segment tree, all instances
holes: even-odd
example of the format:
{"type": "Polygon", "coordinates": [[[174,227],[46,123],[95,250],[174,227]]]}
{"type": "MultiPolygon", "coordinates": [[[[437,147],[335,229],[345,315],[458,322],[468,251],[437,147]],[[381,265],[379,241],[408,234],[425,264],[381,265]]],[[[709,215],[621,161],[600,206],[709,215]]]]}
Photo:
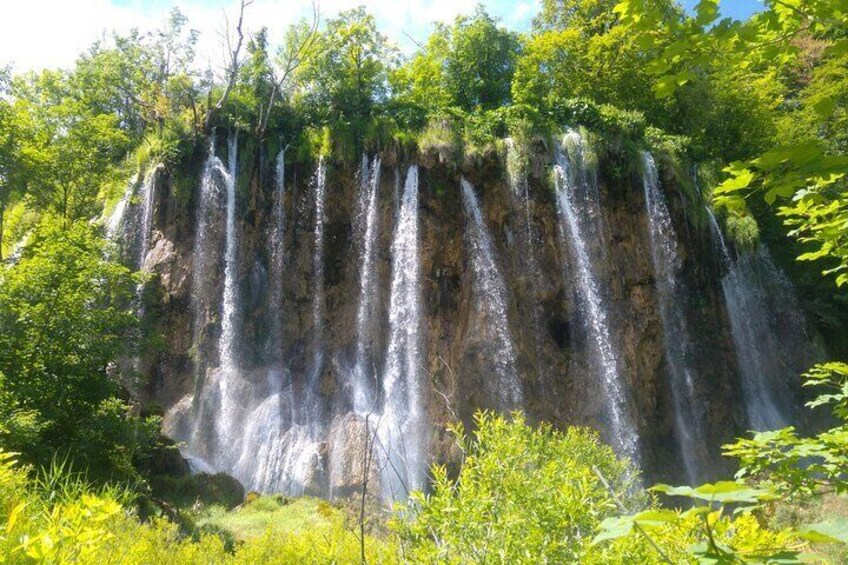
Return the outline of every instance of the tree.
{"type": "Polygon", "coordinates": [[[263,62],[268,68],[268,78],[271,86],[270,91],[267,95],[267,103],[260,99],[259,117],[257,127],[257,134],[260,140],[264,139],[275,103],[278,98],[282,98],[286,95],[287,87],[290,87],[297,69],[310,54],[318,37],[318,29],[320,18],[317,0],[312,3],[312,18],[310,22],[303,21],[290,27],[287,33],[283,44],[278,51],[274,64],[267,64],[267,51],[263,62]]]}
{"type": "Polygon", "coordinates": [[[8,69],[0,69],[0,262],[3,257],[4,233],[6,208],[24,195],[26,187],[26,177],[29,166],[26,149],[32,129],[28,114],[22,110],[22,106],[10,96],[11,84],[11,77],[8,69]]]}
{"type": "Polygon", "coordinates": [[[224,88],[216,103],[207,109],[204,131],[209,134],[218,115],[227,103],[231,92],[237,82],[241,63],[240,55],[244,40],[243,21],[245,8],[252,4],[252,0],[241,0],[237,23],[233,33],[228,26],[230,22],[226,21],[224,35],[228,57],[224,67],[225,79],[224,88]]]}
{"type": "Polygon", "coordinates": [[[430,113],[449,107],[455,107],[470,112],[477,110],[491,110],[510,104],[512,95],[510,87],[522,45],[518,34],[498,26],[498,22],[488,14],[482,6],[478,6],[472,16],[458,16],[452,26],[437,24],[425,47],[392,75],[393,89],[401,100],[417,104],[427,109],[430,113]]]}
{"type": "Polygon", "coordinates": [[[445,75],[446,87],[457,106],[467,110],[478,108],[485,109],[492,109],[509,104],[511,97],[510,87],[515,68],[515,62],[521,47],[518,35],[498,27],[496,21],[489,16],[482,7],[478,5],[473,17],[459,17],[452,27],[450,35],[451,44],[445,67],[445,75]]]}
{"type": "Polygon", "coordinates": [[[157,127],[159,136],[170,120],[187,109],[193,110],[196,119],[193,61],[199,32],[187,28],[187,19],[178,9],[174,9],[164,27],[154,32],[144,34],[135,29],[124,35],[113,34],[111,43],[97,42],[77,61],[74,71],[69,78],[78,97],[94,112],[100,114],[117,114],[119,126],[135,142],[139,142],[149,126],[157,127]]]}
{"type": "Polygon", "coordinates": [[[92,465],[92,472],[131,474],[133,459],[150,444],[158,432],[156,421],[132,419],[127,416],[128,407],[116,397],[121,391],[109,374],[113,361],[132,354],[140,339],[138,319],[133,305],[138,279],[125,268],[104,258],[104,241],[89,222],[76,222],[67,227],[64,223],[47,221],[32,236],[19,261],[0,270],[0,374],[5,375],[0,384],[0,415],[5,423],[0,439],[6,448],[21,451],[28,461],[47,464],[55,452],[71,452],[81,466],[92,465]]]}
{"type": "Polygon", "coordinates": [[[573,29],[583,30],[589,35],[605,34],[616,21],[616,17],[612,10],[617,0],[542,0],[540,13],[534,18],[533,23],[534,29],[542,31],[573,29]]]}
{"type": "Polygon", "coordinates": [[[326,30],[317,37],[315,48],[298,69],[298,77],[306,93],[306,98],[309,104],[324,115],[325,119],[340,121],[370,118],[373,114],[375,104],[384,101],[387,95],[387,72],[397,55],[385,38],[377,29],[374,17],[361,7],[340,13],[336,18],[328,20],[326,30]]]}
{"type": "Polygon", "coordinates": [[[115,164],[126,152],[129,146],[126,134],[119,128],[119,116],[97,112],[76,96],[71,82],[65,73],[45,71],[41,74],[18,80],[15,85],[15,96],[20,100],[22,112],[26,112],[32,121],[31,143],[26,151],[32,164],[27,186],[28,197],[37,208],[57,214],[68,222],[81,218],[91,218],[101,210],[97,197],[104,184],[116,174],[115,164]]]}

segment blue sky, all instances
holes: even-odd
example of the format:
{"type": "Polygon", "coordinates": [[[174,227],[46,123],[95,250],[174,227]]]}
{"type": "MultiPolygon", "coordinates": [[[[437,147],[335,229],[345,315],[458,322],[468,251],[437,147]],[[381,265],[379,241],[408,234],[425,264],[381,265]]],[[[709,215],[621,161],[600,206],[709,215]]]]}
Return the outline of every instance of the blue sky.
{"type": "MultiPolygon", "coordinates": [[[[221,32],[224,12],[234,17],[238,0],[24,0],[3,6],[0,22],[0,65],[14,60],[16,70],[23,70],[71,66],[76,57],[96,39],[107,36],[110,29],[125,32],[132,28],[156,29],[175,5],[189,17],[189,25],[202,33],[198,50],[201,66],[215,66],[222,59],[221,32]]],[[[323,18],[362,4],[377,17],[380,28],[406,53],[413,51],[416,45],[409,37],[423,43],[435,20],[449,21],[459,14],[471,12],[479,0],[319,0],[323,18]]],[[[289,24],[307,15],[311,5],[309,0],[254,0],[246,13],[246,29],[254,30],[267,25],[271,38],[280,37],[289,24]]],[[[540,0],[483,0],[483,4],[509,28],[522,31],[529,29],[533,16],[538,12],[540,0]]],[[[762,6],[757,0],[722,0],[722,13],[738,18],[745,18],[762,6]]],[[[691,10],[698,0],[683,0],[684,6],[691,10]]]]}

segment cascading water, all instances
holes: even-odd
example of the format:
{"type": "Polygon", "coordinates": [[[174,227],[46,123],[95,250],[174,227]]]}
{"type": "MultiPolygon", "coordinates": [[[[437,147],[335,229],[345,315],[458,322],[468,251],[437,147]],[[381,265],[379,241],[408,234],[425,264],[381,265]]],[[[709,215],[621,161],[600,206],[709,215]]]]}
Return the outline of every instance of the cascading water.
{"type": "Polygon", "coordinates": [[[790,282],[774,263],[765,245],[761,244],[756,251],[742,253],[733,260],[718,223],[711,210],[707,207],[713,236],[727,271],[722,278],[722,287],[731,327],[732,336],[742,377],[742,386],[749,423],[754,430],[763,431],[781,428],[792,424],[793,400],[789,385],[807,365],[811,357],[806,337],[805,324],[790,282]]]}
{"type": "Polygon", "coordinates": [[[570,131],[565,135],[561,146],[557,146],[554,173],[560,242],[570,250],[577,277],[576,296],[581,318],[589,336],[590,358],[601,377],[604,395],[608,408],[608,438],[619,453],[639,464],[639,433],[627,408],[627,393],[620,374],[618,358],[611,339],[611,328],[600,281],[594,266],[603,259],[603,249],[595,256],[591,256],[590,241],[604,241],[600,219],[600,200],[594,173],[586,167],[586,144],[578,132],[570,131]]]}
{"type": "MultiPolygon", "coordinates": [[[[214,134],[210,143],[209,154],[203,169],[200,185],[194,252],[194,264],[192,296],[193,324],[193,346],[195,350],[195,395],[185,397],[166,417],[165,426],[171,435],[185,442],[183,453],[195,469],[222,468],[219,446],[227,444],[220,438],[218,420],[221,402],[220,370],[216,371],[210,369],[214,364],[211,349],[209,329],[213,320],[217,319],[220,308],[214,281],[217,269],[220,246],[218,236],[223,196],[221,187],[229,183],[229,173],[216,154],[214,134]]],[[[219,340],[219,359],[224,359],[219,340]]]]}
{"type": "Polygon", "coordinates": [[[282,347],[283,287],[285,255],[284,248],[285,220],[285,149],[281,149],[277,156],[275,170],[275,187],[272,203],[271,226],[269,240],[270,267],[269,272],[269,314],[271,316],[268,349],[273,364],[280,365],[282,347]]]}
{"type": "Polygon", "coordinates": [[[675,427],[688,481],[692,484],[698,484],[702,469],[700,451],[705,449],[705,439],[702,432],[704,424],[701,407],[697,401],[694,382],[695,376],[692,366],[691,340],[683,306],[685,299],[685,292],[679,279],[682,266],[677,250],[678,241],[664,197],[660,188],[656,166],[653,158],[648,152],[643,152],[643,179],[651,249],[651,256],[656,279],[660,316],[663,327],[663,341],[669,382],[674,406],[675,427]]]}
{"type": "Polygon", "coordinates": [[[148,172],[140,184],[138,175],[134,176],[121,199],[115,207],[106,224],[107,236],[113,240],[121,240],[129,247],[128,253],[137,268],[143,268],[153,231],[153,217],[157,179],[164,167],[160,164],[148,172]],[[133,195],[137,188],[141,205],[140,210],[133,202],[133,195]]]}
{"type": "Polygon", "coordinates": [[[375,366],[370,344],[371,332],[374,315],[375,299],[379,290],[375,285],[374,266],[378,232],[378,198],[381,162],[379,157],[374,157],[369,169],[368,159],[364,155],[360,175],[360,190],[358,218],[360,242],[360,270],[359,301],[356,320],[357,339],[352,382],[354,411],[363,416],[375,408],[373,389],[375,379],[374,370],[375,366]]]}
{"type": "Polygon", "coordinates": [[[537,253],[537,235],[531,213],[531,203],[528,178],[525,169],[527,163],[522,163],[520,152],[512,138],[507,138],[505,142],[507,153],[506,165],[511,192],[516,204],[522,208],[524,225],[522,230],[524,263],[532,294],[531,301],[533,330],[535,350],[535,361],[537,377],[541,378],[544,373],[544,369],[541,358],[542,342],[542,317],[541,304],[538,299],[539,293],[539,286],[543,278],[538,262],[537,253]]]}
{"type": "Polygon", "coordinates": [[[159,165],[152,171],[147,176],[142,186],[143,202],[142,219],[139,246],[138,264],[140,268],[144,266],[152,235],[153,223],[153,215],[155,198],[156,179],[163,165],[159,165]]]}
{"type": "Polygon", "coordinates": [[[138,181],[138,177],[136,174],[130,181],[122,197],[116,205],[106,223],[107,235],[110,239],[116,239],[123,226],[126,212],[136,185],[138,181]]]}
{"type": "Polygon", "coordinates": [[[313,329],[313,359],[307,394],[311,394],[323,368],[324,358],[324,314],[325,304],[324,281],[324,237],[325,231],[324,210],[326,187],[326,167],[321,156],[313,181],[315,194],[314,209],[314,233],[312,263],[313,271],[313,283],[314,289],[312,307],[313,329]]]}
{"type": "Polygon", "coordinates": [[[485,380],[487,384],[491,382],[494,386],[489,392],[498,409],[508,410],[520,407],[523,400],[523,393],[516,369],[516,360],[515,349],[509,333],[508,309],[506,287],[495,257],[493,244],[485,223],[472,185],[462,177],[461,182],[463,203],[468,218],[466,235],[473,275],[473,286],[478,307],[485,318],[486,326],[484,330],[492,346],[491,357],[494,367],[492,378],[485,380]]]}
{"type": "MultiPolygon", "coordinates": [[[[238,454],[234,449],[239,443],[236,435],[243,413],[240,409],[240,386],[236,353],[236,330],[238,322],[237,238],[235,220],[236,212],[237,146],[237,133],[232,132],[228,140],[228,169],[215,154],[214,142],[211,147],[201,184],[200,215],[196,245],[197,256],[201,259],[199,271],[195,276],[206,274],[214,259],[210,254],[217,247],[210,239],[214,238],[214,218],[211,213],[220,201],[220,184],[224,186],[225,215],[224,284],[221,307],[221,330],[218,344],[219,368],[206,374],[200,381],[200,389],[197,394],[194,428],[188,447],[189,453],[217,469],[230,469],[238,454]],[[205,217],[204,212],[210,213],[210,217],[205,217]]],[[[213,300],[209,293],[201,296],[210,309],[213,300]]],[[[206,366],[205,360],[200,360],[201,369],[206,366]]],[[[208,293],[211,289],[207,287],[200,289],[208,293]]]]}
{"type": "Polygon", "coordinates": [[[239,323],[237,302],[239,294],[238,289],[237,238],[235,221],[236,213],[236,192],[237,170],[238,134],[230,134],[228,142],[228,173],[225,178],[226,196],[226,212],[225,269],[222,316],[222,328],[219,348],[222,368],[226,371],[230,372],[236,369],[237,365],[236,329],[239,323]]]}
{"type": "Polygon", "coordinates": [[[273,394],[260,405],[252,418],[246,435],[255,434],[251,450],[243,454],[242,460],[249,468],[259,449],[265,452],[253,466],[253,478],[278,487],[280,491],[296,495],[303,494],[308,484],[315,479],[314,473],[323,473],[319,446],[325,426],[318,390],[324,366],[324,257],[326,166],[321,157],[311,184],[315,193],[312,261],[314,290],[312,306],[313,327],[312,350],[312,365],[305,383],[298,391],[294,386],[290,375],[284,388],[278,375],[269,375],[273,394]]]}
{"type": "Polygon", "coordinates": [[[249,439],[250,449],[243,452],[241,462],[244,467],[243,474],[250,477],[253,484],[264,491],[275,490],[295,495],[303,494],[308,484],[314,483],[315,473],[323,473],[319,445],[325,424],[318,394],[324,359],[324,242],[326,179],[326,166],[321,157],[311,183],[315,194],[312,261],[314,290],[312,308],[313,325],[312,362],[308,377],[299,391],[295,388],[290,375],[285,379],[274,371],[268,374],[272,394],[261,403],[252,415],[245,434],[249,439]]]}
{"type": "MultiPolygon", "coordinates": [[[[219,344],[220,368],[208,370],[201,378],[193,400],[188,397],[178,404],[166,420],[166,426],[175,437],[186,440],[185,454],[197,471],[222,471],[232,474],[248,489],[283,492],[300,496],[320,465],[317,436],[320,423],[317,396],[314,386],[297,396],[288,373],[278,366],[263,372],[241,370],[237,357],[237,337],[241,319],[237,301],[239,294],[237,273],[238,245],[235,219],[237,164],[237,143],[232,136],[229,145],[229,170],[225,169],[212,148],[204,172],[201,188],[198,231],[195,252],[198,260],[196,276],[209,277],[214,264],[216,225],[221,219],[214,214],[221,202],[220,185],[225,187],[224,291],[221,310],[222,328],[219,344]]],[[[275,202],[275,225],[271,228],[273,284],[280,285],[282,276],[283,169],[278,159],[278,191],[275,202]],[[275,255],[280,262],[273,266],[275,255]]],[[[316,266],[322,266],[324,168],[322,163],[316,173],[316,266]]],[[[211,301],[211,287],[203,279],[196,279],[196,306],[202,313],[204,304],[211,301]]],[[[202,343],[201,335],[195,343],[202,343]]]]}
{"type": "Polygon", "coordinates": [[[385,499],[396,500],[405,498],[412,490],[421,488],[424,484],[427,464],[426,451],[429,434],[424,403],[424,363],[422,338],[421,273],[419,242],[418,185],[418,167],[413,165],[408,169],[392,242],[392,274],[389,310],[389,336],[382,385],[383,411],[379,419],[378,437],[380,444],[378,451],[382,460],[382,494],[385,499]]]}

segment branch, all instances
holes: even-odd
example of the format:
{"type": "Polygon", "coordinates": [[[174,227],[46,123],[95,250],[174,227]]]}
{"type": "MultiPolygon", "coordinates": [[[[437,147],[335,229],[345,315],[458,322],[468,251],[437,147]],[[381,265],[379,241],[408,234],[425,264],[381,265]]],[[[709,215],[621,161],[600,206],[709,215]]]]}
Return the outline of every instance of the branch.
{"type": "MultiPolygon", "coordinates": [[[[606,479],[597,466],[593,465],[592,468],[593,471],[610,494],[615,504],[623,514],[628,514],[629,512],[611,485],[606,479]]],[[[640,535],[645,538],[654,549],[658,553],[665,563],[671,565],[675,564],[670,558],[656,543],[644,529],[643,527],[634,520],[633,525],[640,535]]]]}
{"type": "Polygon", "coordinates": [[[231,36],[228,29],[226,36],[227,45],[230,55],[230,59],[226,68],[227,78],[225,89],[218,101],[213,108],[210,108],[206,118],[205,127],[205,131],[210,132],[214,119],[225,105],[238,77],[239,63],[239,57],[243,42],[244,36],[242,28],[245,8],[252,4],[253,0],[241,0],[239,14],[238,23],[236,27],[236,34],[237,38],[235,48],[231,43],[231,36]]]}
{"type": "Polygon", "coordinates": [[[311,49],[318,37],[318,28],[320,21],[320,16],[318,0],[312,0],[312,19],[307,36],[297,44],[290,46],[289,50],[284,57],[285,64],[282,73],[279,78],[272,76],[273,83],[267,106],[264,110],[260,105],[260,120],[257,133],[261,142],[266,132],[272,109],[278,93],[282,90],[284,84],[301,63],[305,54],[311,49]]]}

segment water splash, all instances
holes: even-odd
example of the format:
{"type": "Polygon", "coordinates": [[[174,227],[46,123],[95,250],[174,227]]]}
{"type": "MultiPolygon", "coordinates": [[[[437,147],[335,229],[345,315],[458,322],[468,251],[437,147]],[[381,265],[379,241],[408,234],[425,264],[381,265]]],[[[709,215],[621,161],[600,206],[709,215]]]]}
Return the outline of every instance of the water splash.
{"type": "Polygon", "coordinates": [[[472,185],[462,177],[461,183],[464,208],[469,219],[466,232],[473,275],[473,286],[478,306],[486,321],[485,331],[492,346],[491,358],[494,365],[494,370],[491,378],[484,380],[487,385],[491,383],[494,387],[490,394],[499,409],[507,410],[519,407],[523,401],[523,394],[516,370],[516,358],[514,346],[509,333],[508,308],[506,287],[495,257],[493,244],[485,223],[472,185]]]}
{"type": "Polygon", "coordinates": [[[805,329],[805,322],[791,284],[784,274],[774,263],[766,246],[762,243],[756,251],[741,253],[734,261],[712,210],[707,209],[711,224],[711,231],[726,271],[721,281],[731,327],[731,332],[742,379],[742,388],[750,427],[757,431],[778,429],[792,424],[793,398],[790,384],[808,365],[812,358],[805,329]]]}
{"type": "Polygon", "coordinates": [[[604,240],[600,217],[600,199],[594,172],[586,166],[586,144],[578,132],[570,131],[564,137],[561,145],[557,147],[554,173],[560,242],[570,250],[577,276],[576,298],[581,318],[589,336],[590,357],[600,375],[607,407],[609,440],[619,453],[639,464],[639,433],[627,406],[627,392],[621,378],[617,353],[611,341],[611,328],[600,281],[595,267],[604,260],[603,246],[592,256],[589,242],[604,240]]]}
{"type": "Polygon", "coordinates": [[[364,155],[360,175],[360,193],[357,218],[359,236],[361,237],[359,266],[360,270],[359,301],[356,322],[357,339],[353,375],[353,408],[359,415],[364,415],[375,408],[373,391],[374,373],[374,361],[370,346],[372,324],[374,317],[375,299],[379,290],[375,285],[375,260],[378,231],[378,200],[381,160],[375,156],[370,166],[364,155]]]}
{"type": "Polygon", "coordinates": [[[382,496],[389,500],[404,499],[413,489],[420,489],[424,484],[426,473],[426,447],[429,435],[424,404],[424,393],[422,341],[421,271],[419,243],[418,184],[418,167],[412,164],[408,169],[392,243],[392,274],[389,313],[389,336],[382,387],[383,401],[383,412],[379,419],[378,435],[381,454],[384,460],[382,475],[382,496]]]}
{"type": "Polygon", "coordinates": [[[703,408],[697,400],[694,382],[695,376],[692,364],[691,339],[683,307],[686,293],[679,279],[683,264],[677,251],[678,241],[664,197],[660,188],[656,166],[653,158],[648,152],[643,152],[643,180],[651,246],[651,256],[656,278],[660,316],[663,327],[663,341],[668,370],[668,377],[674,405],[675,428],[688,481],[692,484],[697,484],[701,475],[701,451],[705,448],[703,408]]]}

